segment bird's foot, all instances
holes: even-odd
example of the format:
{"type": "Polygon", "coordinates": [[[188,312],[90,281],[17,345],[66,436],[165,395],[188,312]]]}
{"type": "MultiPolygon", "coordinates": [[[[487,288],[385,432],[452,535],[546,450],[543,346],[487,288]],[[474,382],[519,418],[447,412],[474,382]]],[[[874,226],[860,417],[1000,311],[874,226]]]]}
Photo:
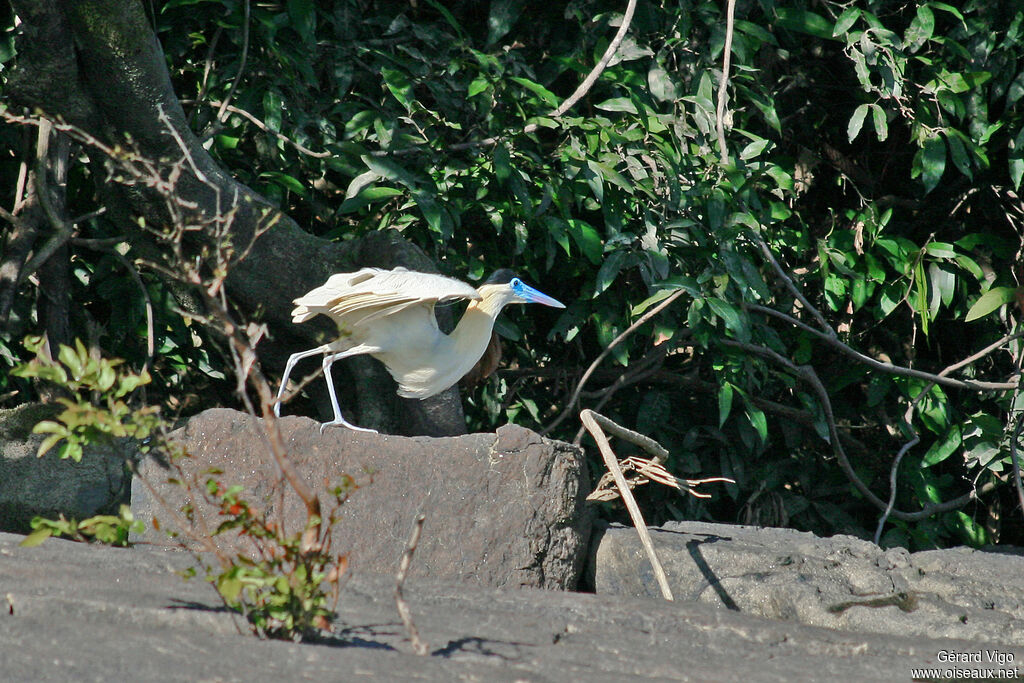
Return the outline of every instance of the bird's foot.
{"type": "Polygon", "coordinates": [[[275,417],[280,417],[281,403],[282,402],[278,401],[273,405],[273,410],[275,417]]]}
{"type": "Polygon", "coordinates": [[[378,433],[377,430],[355,426],[343,418],[340,417],[330,422],[321,423],[320,431],[321,435],[327,427],[336,426],[341,426],[351,430],[370,433],[378,433]]]}

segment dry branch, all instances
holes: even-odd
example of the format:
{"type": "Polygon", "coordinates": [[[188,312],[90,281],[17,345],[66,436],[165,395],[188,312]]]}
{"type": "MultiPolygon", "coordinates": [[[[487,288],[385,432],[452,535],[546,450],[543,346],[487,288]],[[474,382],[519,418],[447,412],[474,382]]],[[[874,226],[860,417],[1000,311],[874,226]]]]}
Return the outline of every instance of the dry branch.
{"type": "Polygon", "coordinates": [[[403,586],[422,532],[422,528],[426,515],[420,514],[415,518],[413,529],[409,541],[401,559],[399,569],[397,574],[394,595],[398,612],[409,635],[415,652],[419,655],[427,655],[429,651],[427,644],[421,640],[419,633],[412,618],[411,613],[403,594],[403,586]]]}
{"type": "MultiPolygon", "coordinates": [[[[641,512],[620,467],[616,456],[595,417],[604,417],[586,409],[580,412],[580,419],[594,438],[609,471],[613,477],[650,561],[663,598],[669,601],[674,600],[667,578],[661,564],[656,555],[651,538],[641,512]]],[[[610,422],[607,418],[603,418],[605,422],[610,422]]]]}

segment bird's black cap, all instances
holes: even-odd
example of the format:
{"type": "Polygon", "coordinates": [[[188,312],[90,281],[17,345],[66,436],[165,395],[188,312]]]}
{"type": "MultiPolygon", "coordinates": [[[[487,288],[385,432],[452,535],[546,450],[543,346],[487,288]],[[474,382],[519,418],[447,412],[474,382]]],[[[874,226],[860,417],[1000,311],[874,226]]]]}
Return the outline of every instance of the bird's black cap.
{"type": "Polygon", "coordinates": [[[507,284],[514,278],[518,277],[516,273],[509,269],[498,269],[482,284],[490,285],[503,284],[507,284]]]}

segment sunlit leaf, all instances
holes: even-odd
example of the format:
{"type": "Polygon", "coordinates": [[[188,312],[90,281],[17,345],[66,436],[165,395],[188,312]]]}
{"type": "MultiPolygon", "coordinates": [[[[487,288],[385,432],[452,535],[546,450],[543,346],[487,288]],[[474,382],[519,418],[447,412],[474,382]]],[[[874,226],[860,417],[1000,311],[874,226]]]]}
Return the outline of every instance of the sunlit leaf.
{"type": "Polygon", "coordinates": [[[19,544],[20,547],[34,547],[39,545],[54,534],[49,527],[40,527],[26,536],[19,544]]]}
{"type": "Polygon", "coordinates": [[[965,322],[970,322],[979,319],[1000,308],[1004,305],[1014,301],[1017,295],[1018,288],[999,286],[1001,287],[994,287],[982,295],[971,307],[967,313],[965,318],[965,322]]]}
{"type": "Polygon", "coordinates": [[[733,386],[730,382],[725,382],[720,385],[718,395],[719,429],[724,425],[730,413],[733,400],[733,386]]]}
{"type": "Polygon", "coordinates": [[[860,104],[855,110],[848,123],[847,130],[847,137],[849,142],[852,142],[859,134],[866,116],[869,110],[869,104],[860,104]]]}

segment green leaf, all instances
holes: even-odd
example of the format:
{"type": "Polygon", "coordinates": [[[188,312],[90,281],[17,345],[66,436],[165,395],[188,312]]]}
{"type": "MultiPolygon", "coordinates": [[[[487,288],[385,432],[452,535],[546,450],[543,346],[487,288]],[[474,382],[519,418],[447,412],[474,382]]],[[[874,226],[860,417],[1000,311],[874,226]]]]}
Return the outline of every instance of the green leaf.
{"type": "Polygon", "coordinates": [[[918,6],[916,15],[907,29],[904,35],[904,44],[914,50],[922,46],[925,42],[931,38],[934,32],[935,22],[934,14],[927,4],[918,6]]]}
{"type": "Polygon", "coordinates": [[[1021,185],[1021,181],[1024,176],[1024,159],[1018,158],[1010,158],[1008,164],[1008,171],[1015,190],[1019,190],[1021,185]]]}
{"type": "Polygon", "coordinates": [[[602,258],[604,250],[604,245],[600,235],[595,228],[582,220],[574,219],[567,220],[570,235],[590,262],[596,265],[602,263],[602,258]]]}
{"type": "Polygon", "coordinates": [[[227,603],[231,604],[236,601],[243,588],[242,581],[234,576],[222,576],[217,583],[217,589],[227,603]]]}
{"type": "Polygon", "coordinates": [[[949,259],[954,259],[957,255],[953,244],[944,242],[930,242],[925,248],[926,252],[930,255],[938,258],[949,259]]]}
{"type": "Polygon", "coordinates": [[[1015,189],[1019,189],[1024,171],[1024,127],[1020,132],[1010,146],[1008,164],[1008,168],[1012,183],[1015,189]]]}
{"type": "Polygon", "coordinates": [[[76,352],[76,350],[66,345],[61,344],[59,348],[58,359],[68,367],[74,379],[80,379],[83,374],[83,367],[82,358],[76,352]]]}
{"type": "Polygon", "coordinates": [[[951,158],[956,168],[969,179],[974,179],[970,165],[969,157],[963,142],[957,134],[960,131],[946,131],[946,139],[949,149],[951,158]]]}
{"type": "Polygon", "coordinates": [[[719,424],[719,429],[723,426],[727,419],[730,413],[732,405],[734,392],[733,391],[733,384],[726,382],[720,386],[718,394],[719,424]]]}
{"type": "Polygon", "coordinates": [[[19,544],[20,547],[34,547],[39,545],[52,535],[52,529],[48,527],[39,527],[34,531],[23,539],[19,544]]]}
{"type": "Polygon", "coordinates": [[[961,532],[968,544],[977,547],[984,545],[988,542],[988,535],[984,527],[978,523],[964,512],[958,510],[954,513],[961,532]]]}
{"type": "Polygon", "coordinates": [[[499,144],[495,146],[492,156],[495,177],[503,185],[507,183],[512,173],[508,148],[503,144],[499,144]]]}
{"type": "Polygon", "coordinates": [[[733,332],[740,340],[744,340],[749,337],[749,331],[747,330],[743,320],[733,305],[720,298],[714,297],[708,297],[706,300],[709,306],[715,315],[722,319],[725,324],[726,328],[733,332]]]}
{"type": "Polygon", "coordinates": [[[411,111],[414,99],[412,83],[404,72],[394,69],[386,67],[381,67],[381,74],[385,85],[398,102],[408,111],[411,111]]]}
{"type": "Polygon", "coordinates": [[[464,36],[464,31],[461,26],[456,20],[449,10],[442,4],[436,0],[426,0],[426,2],[440,13],[451,27],[460,35],[460,37],[464,36]]]}
{"type": "Polygon", "coordinates": [[[870,106],[869,104],[860,104],[855,110],[848,123],[847,129],[848,141],[851,142],[857,137],[862,127],[870,106]]]}
{"type": "Polygon", "coordinates": [[[487,90],[490,86],[489,81],[484,76],[480,75],[473,80],[468,87],[467,92],[467,99],[487,90]]]}
{"type": "Polygon", "coordinates": [[[832,23],[820,15],[809,11],[777,6],[776,13],[778,24],[782,27],[794,31],[825,39],[833,39],[834,29],[832,23]]]}
{"type": "Polygon", "coordinates": [[[599,110],[613,112],[625,112],[633,114],[638,114],[635,104],[628,98],[622,97],[608,99],[593,106],[599,110]]]}
{"type": "Polygon", "coordinates": [[[745,413],[751,425],[757,433],[762,444],[767,443],[768,434],[766,417],[764,412],[756,407],[748,400],[746,403],[745,413]]]}
{"type": "Polygon", "coordinates": [[[383,157],[376,157],[369,155],[364,155],[360,157],[369,170],[370,169],[381,177],[388,180],[396,180],[410,189],[415,189],[418,185],[417,181],[413,174],[391,159],[383,157]]]}
{"type": "Polygon", "coordinates": [[[512,77],[509,79],[515,82],[533,92],[539,96],[545,104],[553,109],[558,107],[558,99],[553,93],[543,86],[530,80],[520,77],[512,77]]]}
{"type": "Polygon", "coordinates": [[[384,201],[393,197],[403,195],[403,191],[395,188],[380,186],[373,186],[361,190],[357,196],[346,200],[342,203],[338,210],[342,214],[354,212],[366,206],[377,202],[384,201]]]}
{"type": "Polygon", "coordinates": [[[929,303],[929,309],[933,319],[938,309],[940,301],[947,306],[951,303],[955,290],[956,277],[954,273],[943,268],[936,263],[931,263],[928,267],[928,272],[931,295],[931,299],[929,303]]]}
{"type": "Polygon", "coordinates": [[[740,158],[744,160],[748,160],[756,157],[760,155],[768,145],[770,141],[766,139],[761,139],[747,145],[740,153],[740,158]]]}
{"type": "Polygon", "coordinates": [[[920,154],[920,168],[926,193],[935,188],[944,173],[946,157],[946,146],[941,136],[934,136],[926,140],[920,154]]]}
{"type": "Polygon", "coordinates": [[[676,79],[670,73],[660,66],[654,66],[649,71],[647,77],[649,89],[652,96],[660,102],[673,102],[680,98],[680,91],[676,79]]]}
{"type": "Polygon", "coordinates": [[[296,178],[287,174],[275,171],[265,171],[258,176],[262,179],[267,179],[301,196],[305,197],[307,192],[305,186],[296,178]]]}
{"type": "Polygon", "coordinates": [[[871,108],[874,127],[878,141],[882,142],[886,140],[888,135],[887,118],[884,110],[878,104],[870,104],[871,108]]]}
{"type": "Polygon", "coordinates": [[[838,37],[848,31],[860,16],[861,10],[854,7],[850,7],[841,14],[837,20],[832,33],[832,37],[838,37]]]}
{"type": "Polygon", "coordinates": [[[965,318],[965,322],[970,322],[981,318],[998,309],[1004,305],[1015,300],[1019,288],[1007,287],[994,287],[981,296],[969,310],[965,318]]]}
{"type": "Polygon", "coordinates": [[[54,447],[53,446],[68,436],[67,432],[63,433],[54,433],[49,435],[41,442],[37,452],[37,457],[41,457],[54,447]]]}
{"type": "Polygon", "coordinates": [[[942,10],[952,14],[962,22],[965,22],[963,14],[956,8],[946,3],[942,2],[931,1],[929,4],[936,9],[942,10]]]}
{"type": "Polygon", "coordinates": [[[608,255],[597,274],[595,282],[595,297],[608,288],[616,278],[624,266],[627,259],[628,253],[621,251],[615,251],[608,255]]]}
{"type": "Polygon", "coordinates": [[[958,425],[952,425],[947,432],[945,439],[935,442],[924,455],[920,466],[924,468],[930,467],[945,460],[957,450],[962,444],[962,437],[960,429],[958,425]]]}

